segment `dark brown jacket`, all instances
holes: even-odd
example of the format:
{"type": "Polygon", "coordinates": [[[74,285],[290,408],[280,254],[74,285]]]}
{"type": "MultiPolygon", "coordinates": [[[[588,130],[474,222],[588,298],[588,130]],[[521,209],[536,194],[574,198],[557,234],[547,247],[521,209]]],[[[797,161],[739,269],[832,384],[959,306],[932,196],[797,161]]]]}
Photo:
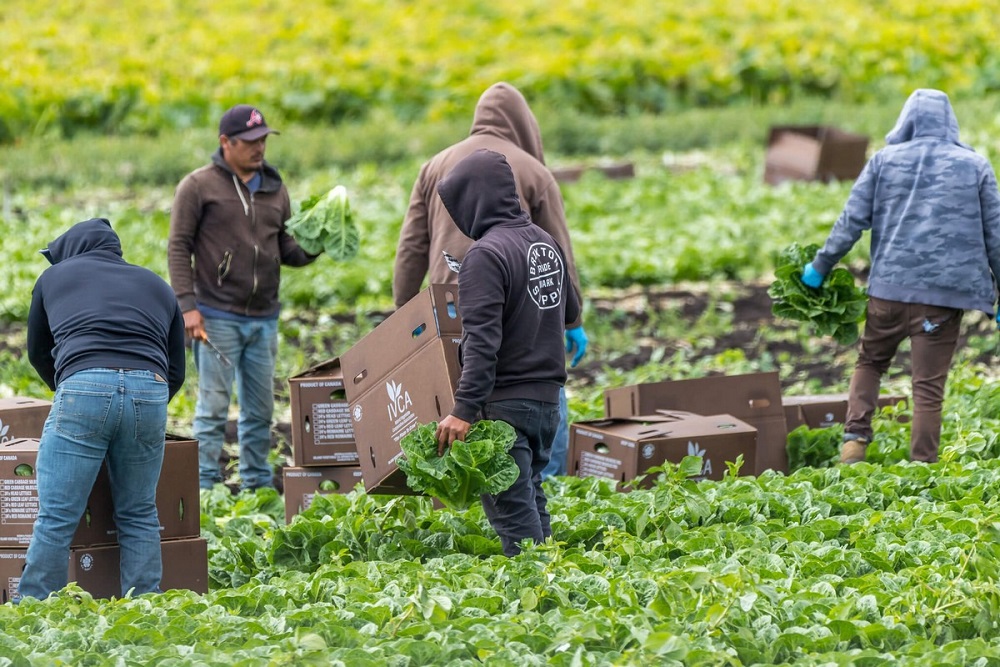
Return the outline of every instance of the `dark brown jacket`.
{"type": "Polygon", "coordinates": [[[304,252],[285,229],[285,223],[291,215],[289,194],[277,170],[264,163],[260,188],[253,195],[223,159],[220,150],[213,155],[212,163],[190,173],[178,185],[171,214],[168,248],[168,265],[171,283],[183,313],[194,309],[198,303],[235,314],[258,317],[275,315],[279,309],[280,265],[304,266],[316,258],[304,252]]]}
{"type": "MultiPolygon", "coordinates": [[[[567,260],[570,279],[578,294],[582,294],[573,256],[562,196],[555,178],[545,165],[539,126],[525,99],[517,89],[506,83],[496,83],[484,92],[477,105],[469,137],[439,153],[422,166],[414,186],[399,238],[394,267],[393,294],[396,307],[403,305],[420,291],[424,278],[428,277],[430,283],[456,283],[458,274],[449,268],[444,252],[461,261],[473,241],[459,230],[438,196],[436,186],[460,160],[480,149],[487,149],[504,155],[513,171],[521,205],[533,222],[551,235],[560,246],[567,260]]],[[[579,326],[582,322],[578,319],[567,328],[579,326]]]]}

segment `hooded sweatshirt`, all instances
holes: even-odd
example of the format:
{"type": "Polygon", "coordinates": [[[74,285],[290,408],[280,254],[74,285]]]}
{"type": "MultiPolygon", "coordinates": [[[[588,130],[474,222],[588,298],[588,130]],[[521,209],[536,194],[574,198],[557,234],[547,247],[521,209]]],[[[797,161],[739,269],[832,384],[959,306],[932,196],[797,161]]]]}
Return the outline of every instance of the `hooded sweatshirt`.
{"type": "Polygon", "coordinates": [[[886,146],[871,157],[854,185],[846,205],[824,245],[813,261],[814,268],[825,276],[853,246],[865,230],[871,230],[871,266],[868,291],[871,296],[888,300],[944,307],[979,310],[991,315],[996,301],[995,277],[1000,275],[1000,196],[994,171],[989,161],[959,141],[958,124],[947,94],[936,90],[918,89],[907,100],[895,126],[886,136],[886,146]]]}
{"type": "Polygon", "coordinates": [[[127,263],[122,257],[120,240],[107,219],[91,219],[77,224],[50,243],[42,253],[52,265],[43,272],[34,286],[28,320],[27,344],[29,360],[47,385],[54,390],[61,381],[79,371],[97,368],[148,370],[167,378],[170,398],[178,391],[185,379],[185,346],[183,317],[172,290],[164,280],[150,270],[127,263]]]}
{"type": "Polygon", "coordinates": [[[189,174],[178,185],[171,213],[168,253],[170,281],[184,313],[200,304],[240,316],[253,317],[276,317],[279,311],[280,265],[304,266],[317,258],[304,252],[284,226],[291,215],[289,195],[278,171],[265,161],[261,173],[260,189],[252,193],[225,161],[220,148],[212,157],[212,163],[189,174]]]}
{"type": "MultiPolygon", "coordinates": [[[[400,307],[419,292],[425,276],[433,283],[454,284],[457,279],[457,269],[472,241],[461,232],[437,195],[436,186],[459,161],[478,150],[487,149],[504,155],[514,174],[518,197],[531,220],[554,238],[566,257],[569,276],[578,293],[582,293],[574,261],[561,193],[557,182],[545,163],[539,126],[523,95],[511,85],[503,82],[492,85],[483,93],[477,104],[469,137],[439,153],[422,166],[413,188],[399,238],[394,268],[393,291],[395,306],[400,307]]],[[[580,326],[579,318],[569,326],[580,326]]]]}
{"type": "Polygon", "coordinates": [[[481,149],[462,159],[438,186],[440,198],[463,233],[473,240],[458,275],[458,306],[464,326],[460,351],[463,369],[452,414],[468,422],[476,420],[485,402],[515,398],[557,403],[566,375],[563,339],[566,322],[578,319],[580,307],[578,296],[568,278],[566,258],[553,237],[530,221],[519,203],[514,175],[503,154],[481,149]]]}

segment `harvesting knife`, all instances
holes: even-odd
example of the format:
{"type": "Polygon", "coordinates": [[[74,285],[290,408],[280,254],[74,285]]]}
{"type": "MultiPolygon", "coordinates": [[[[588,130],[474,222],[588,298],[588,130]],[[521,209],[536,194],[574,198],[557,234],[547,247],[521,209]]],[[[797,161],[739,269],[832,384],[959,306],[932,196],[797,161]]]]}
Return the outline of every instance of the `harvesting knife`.
{"type": "Polygon", "coordinates": [[[231,367],[232,363],[210,340],[206,335],[202,340],[208,347],[217,357],[223,365],[227,367],[231,367]]]}

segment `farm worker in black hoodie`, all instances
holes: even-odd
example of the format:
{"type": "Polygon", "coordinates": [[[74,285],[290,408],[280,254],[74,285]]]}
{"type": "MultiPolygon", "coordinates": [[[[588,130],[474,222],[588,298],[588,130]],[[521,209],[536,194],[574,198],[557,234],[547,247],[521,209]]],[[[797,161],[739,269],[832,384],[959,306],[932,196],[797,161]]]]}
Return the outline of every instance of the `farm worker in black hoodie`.
{"type": "MultiPolygon", "coordinates": [[[[459,161],[478,150],[485,149],[504,154],[513,172],[518,196],[529,219],[553,237],[563,252],[568,277],[578,294],[582,294],[573,255],[561,192],[554,176],[546,166],[538,122],[521,92],[507,82],[497,82],[483,92],[476,106],[469,136],[439,152],[422,166],[413,187],[397,245],[393,281],[393,294],[396,307],[400,307],[419,292],[425,276],[432,283],[455,283],[458,268],[472,242],[457,226],[437,195],[437,185],[459,161]]],[[[543,477],[567,474],[567,454],[569,435],[566,395],[564,390],[560,394],[561,423],[553,442],[550,462],[543,471],[543,477]]],[[[566,329],[566,351],[572,354],[570,365],[576,367],[586,352],[589,341],[579,315],[566,329]]]]}
{"type": "Polygon", "coordinates": [[[566,379],[563,339],[566,324],[578,320],[581,302],[568,276],[566,257],[553,237],[533,223],[521,207],[512,170],[503,154],[480,149],[460,161],[437,186],[438,194],[460,230],[474,241],[466,253],[458,277],[458,306],[463,322],[461,349],[462,369],[453,411],[438,424],[437,435],[440,451],[467,436],[472,422],[480,418],[509,422],[518,434],[510,452],[521,471],[517,481],[505,492],[481,497],[485,513],[500,537],[505,555],[516,555],[524,538],[540,542],[552,534],[540,474],[549,459],[549,449],[559,422],[559,395],[566,379]]]}
{"type": "Polygon", "coordinates": [[[152,271],[125,262],[119,238],[107,219],[93,219],[78,223],[49,244],[42,253],[51,263],[34,284],[28,322],[27,349],[30,362],[55,394],[52,407],[43,428],[36,468],[39,509],[19,586],[20,595],[42,599],[67,585],[69,548],[101,465],[107,460],[120,547],[121,592],[139,594],[159,591],[161,572],[160,529],[155,500],[165,442],[168,402],[185,382],[184,320],[170,285],[152,271]]]}

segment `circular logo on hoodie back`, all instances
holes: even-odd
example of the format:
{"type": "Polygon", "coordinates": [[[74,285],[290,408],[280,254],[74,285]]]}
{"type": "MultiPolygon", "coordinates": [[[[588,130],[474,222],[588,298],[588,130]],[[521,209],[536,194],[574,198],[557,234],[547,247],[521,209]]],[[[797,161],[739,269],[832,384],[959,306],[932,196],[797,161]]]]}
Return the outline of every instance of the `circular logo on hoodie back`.
{"type": "Polygon", "coordinates": [[[530,246],[527,257],[529,278],[528,285],[529,294],[538,307],[543,310],[557,307],[561,302],[563,287],[564,270],[562,258],[558,250],[546,243],[535,243],[530,246]]]}

